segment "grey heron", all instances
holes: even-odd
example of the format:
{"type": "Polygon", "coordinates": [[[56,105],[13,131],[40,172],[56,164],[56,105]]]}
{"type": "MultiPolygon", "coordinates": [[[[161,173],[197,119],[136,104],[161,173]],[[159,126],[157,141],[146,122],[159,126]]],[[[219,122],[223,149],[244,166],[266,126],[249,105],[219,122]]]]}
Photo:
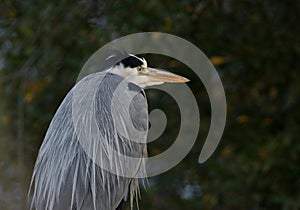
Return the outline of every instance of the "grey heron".
{"type": "Polygon", "coordinates": [[[51,122],[39,151],[34,168],[30,188],[30,201],[32,209],[69,210],[108,210],[121,209],[124,201],[129,197],[132,205],[133,198],[139,196],[139,186],[136,175],[146,164],[141,160],[147,156],[146,139],[148,127],[148,107],[144,87],[162,84],[166,82],[175,83],[182,83],[190,81],[183,77],[164,70],[150,68],[145,59],[128,53],[120,59],[116,53],[108,57],[104,71],[91,74],[82,79],[69,91],[54,116],[51,122]],[[112,149],[121,154],[138,159],[134,164],[128,165],[110,154],[112,149]],[[111,106],[116,107],[117,118],[127,136],[120,133],[115,124],[111,106]],[[129,170],[133,176],[129,176],[110,172],[108,168],[116,168],[120,171],[129,170]],[[123,104],[130,95],[134,94],[128,110],[124,109],[123,104]],[[91,150],[87,151],[84,147],[82,142],[88,142],[91,138],[93,143],[86,143],[91,150]],[[129,121],[134,125],[133,133],[127,125],[129,121]],[[142,141],[132,141],[133,138],[142,138],[142,141]],[[126,86],[118,88],[124,81],[126,86]],[[97,156],[100,164],[93,158],[97,156]],[[100,165],[106,163],[106,168],[100,165]],[[138,135],[139,131],[145,131],[138,135]],[[125,112],[130,112],[127,116],[125,112]]]}

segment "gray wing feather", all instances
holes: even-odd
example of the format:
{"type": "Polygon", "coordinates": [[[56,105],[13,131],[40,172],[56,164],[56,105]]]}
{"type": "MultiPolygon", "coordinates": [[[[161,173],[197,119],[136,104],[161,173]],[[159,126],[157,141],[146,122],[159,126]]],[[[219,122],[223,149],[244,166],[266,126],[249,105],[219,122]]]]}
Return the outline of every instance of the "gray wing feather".
{"type": "MultiPolygon", "coordinates": [[[[38,155],[34,169],[31,184],[30,191],[33,191],[31,201],[31,208],[40,209],[55,209],[59,210],[74,209],[90,210],[91,209],[115,209],[127,193],[129,185],[131,185],[131,196],[137,195],[138,189],[136,179],[114,175],[100,167],[87,155],[78,140],[78,131],[77,124],[81,122],[86,123],[79,129],[89,129],[89,117],[87,107],[93,107],[96,117],[96,123],[100,133],[99,143],[95,146],[110,147],[123,154],[128,156],[141,158],[147,156],[146,147],[145,142],[133,142],[119,133],[112,122],[111,106],[110,102],[117,87],[123,81],[122,77],[112,74],[96,73],[86,77],[77,84],[67,95],[60,106],[51,122],[38,155]],[[74,110],[74,103],[78,105],[80,112],[78,122],[73,120],[74,110]],[[88,97],[91,91],[96,95],[92,99],[88,97]],[[74,97],[75,94],[80,97],[74,97]]],[[[123,90],[125,95],[131,91],[136,93],[129,107],[130,117],[135,128],[142,131],[146,131],[148,124],[148,117],[147,102],[143,90],[132,84],[128,84],[128,88],[123,90]]],[[[132,169],[135,174],[139,169],[144,167],[144,162],[141,161],[132,169]]],[[[100,154],[106,157],[110,162],[108,154],[100,154]]],[[[110,161],[111,165],[118,164],[114,161],[110,161]]],[[[120,109],[120,117],[125,116],[120,109]]],[[[104,150],[96,151],[105,153],[106,147],[104,150]]],[[[146,139],[145,133],[141,138],[146,139]]],[[[116,102],[122,104],[122,100],[116,102]]]]}

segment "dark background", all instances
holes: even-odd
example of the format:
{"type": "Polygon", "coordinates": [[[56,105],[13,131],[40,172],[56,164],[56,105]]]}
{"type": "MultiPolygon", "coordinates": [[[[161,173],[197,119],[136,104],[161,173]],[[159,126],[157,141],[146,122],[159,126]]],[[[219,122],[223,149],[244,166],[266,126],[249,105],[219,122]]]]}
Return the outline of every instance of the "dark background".
{"type": "MultiPolygon", "coordinates": [[[[149,180],[150,187],[143,191],[139,209],[155,210],[170,209],[220,209],[224,210],[296,209],[300,209],[300,159],[299,128],[300,120],[299,108],[300,84],[299,59],[300,47],[299,28],[300,1],[260,0],[209,0],[203,1],[173,0],[81,1],[37,1],[33,0],[21,1],[2,0],[0,4],[0,77],[0,208],[4,210],[22,209],[37,152],[52,117],[65,95],[75,83],[79,71],[88,58],[99,48],[113,39],[136,32],[155,31],[170,33],[188,40],[201,49],[210,59],[215,66],[223,82],[227,98],[227,121],[224,135],[219,146],[211,158],[202,165],[197,162],[210,122],[210,104],[205,90],[200,80],[180,63],[167,58],[157,56],[151,59],[154,66],[160,66],[188,77],[191,81],[189,85],[197,98],[200,107],[201,123],[199,138],[188,156],[174,168],[166,173],[149,180]]],[[[153,107],[166,107],[171,116],[178,116],[179,113],[175,103],[169,102],[168,97],[161,97],[150,93],[148,98],[153,107]]],[[[150,155],[158,154],[165,150],[172,142],[160,140],[149,145],[150,155]]],[[[163,136],[175,136],[178,128],[178,117],[168,118],[169,126],[163,136]]]]}

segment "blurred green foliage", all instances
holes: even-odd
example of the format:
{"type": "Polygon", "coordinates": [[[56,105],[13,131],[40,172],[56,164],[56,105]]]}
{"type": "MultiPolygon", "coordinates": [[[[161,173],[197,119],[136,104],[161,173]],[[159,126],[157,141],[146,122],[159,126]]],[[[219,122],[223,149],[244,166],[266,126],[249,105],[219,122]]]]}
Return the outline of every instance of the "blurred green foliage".
{"type": "MultiPolygon", "coordinates": [[[[2,0],[0,4],[0,83],[1,87],[0,120],[0,209],[24,209],[22,204],[26,196],[33,165],[41,142],[52,117],[64,96],[75,83],[78,72],[91,54],[106,43],[116,38],[136,32],[155,31],[170,33],[189,40],[201,49],[211,60],[216,67],[224,84],[227,98],[228,112],[227,124],[221,143],[212,157],[205,164],[196,163],[210,124],[210,104],[204,88],[199,80],[185,67],[180,64],[173,66],[174,61],[167,61],[166,69],[182,69],[185,75],[191,79],[189,85],[197,98],[201,113],[201,126],[198,141],[188,156],[177,166],[168,172],[149,180],[150,186],[142,194],[140,209],[231,209],[300,209],[300,149],[299,136],[300,114],[299,110],[300,82],[299,62],[300,46],[300,5],[300,1],[218,0],[208,0],[204,1],[186,0],[118,1],[99,1],[95,0],[81,1],[54,0],[42,1],[24,1],[2,0]]],[[[148,146],[151,155],[162,152],[171,142],[161,140],[148,146]]],[[[151,106],[170,106],[167,98],[152,96],[149,101],[151,106]]],[[[176,135],[176,124],[165,132],[165,136],[176,135]]],[[[179,114],[177,108],[169,108],[173,115],[179,114]]]]}

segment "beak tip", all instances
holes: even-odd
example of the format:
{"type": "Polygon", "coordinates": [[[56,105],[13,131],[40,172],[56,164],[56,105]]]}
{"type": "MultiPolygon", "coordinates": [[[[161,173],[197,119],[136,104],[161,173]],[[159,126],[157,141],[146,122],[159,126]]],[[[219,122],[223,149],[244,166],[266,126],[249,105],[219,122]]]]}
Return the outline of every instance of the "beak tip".
{"type": "Polygon", "coordinates": [[[186,83],[190,81],[190,80],[184,77],[181,77],[181,81],[179,82],[186,83]]]}

